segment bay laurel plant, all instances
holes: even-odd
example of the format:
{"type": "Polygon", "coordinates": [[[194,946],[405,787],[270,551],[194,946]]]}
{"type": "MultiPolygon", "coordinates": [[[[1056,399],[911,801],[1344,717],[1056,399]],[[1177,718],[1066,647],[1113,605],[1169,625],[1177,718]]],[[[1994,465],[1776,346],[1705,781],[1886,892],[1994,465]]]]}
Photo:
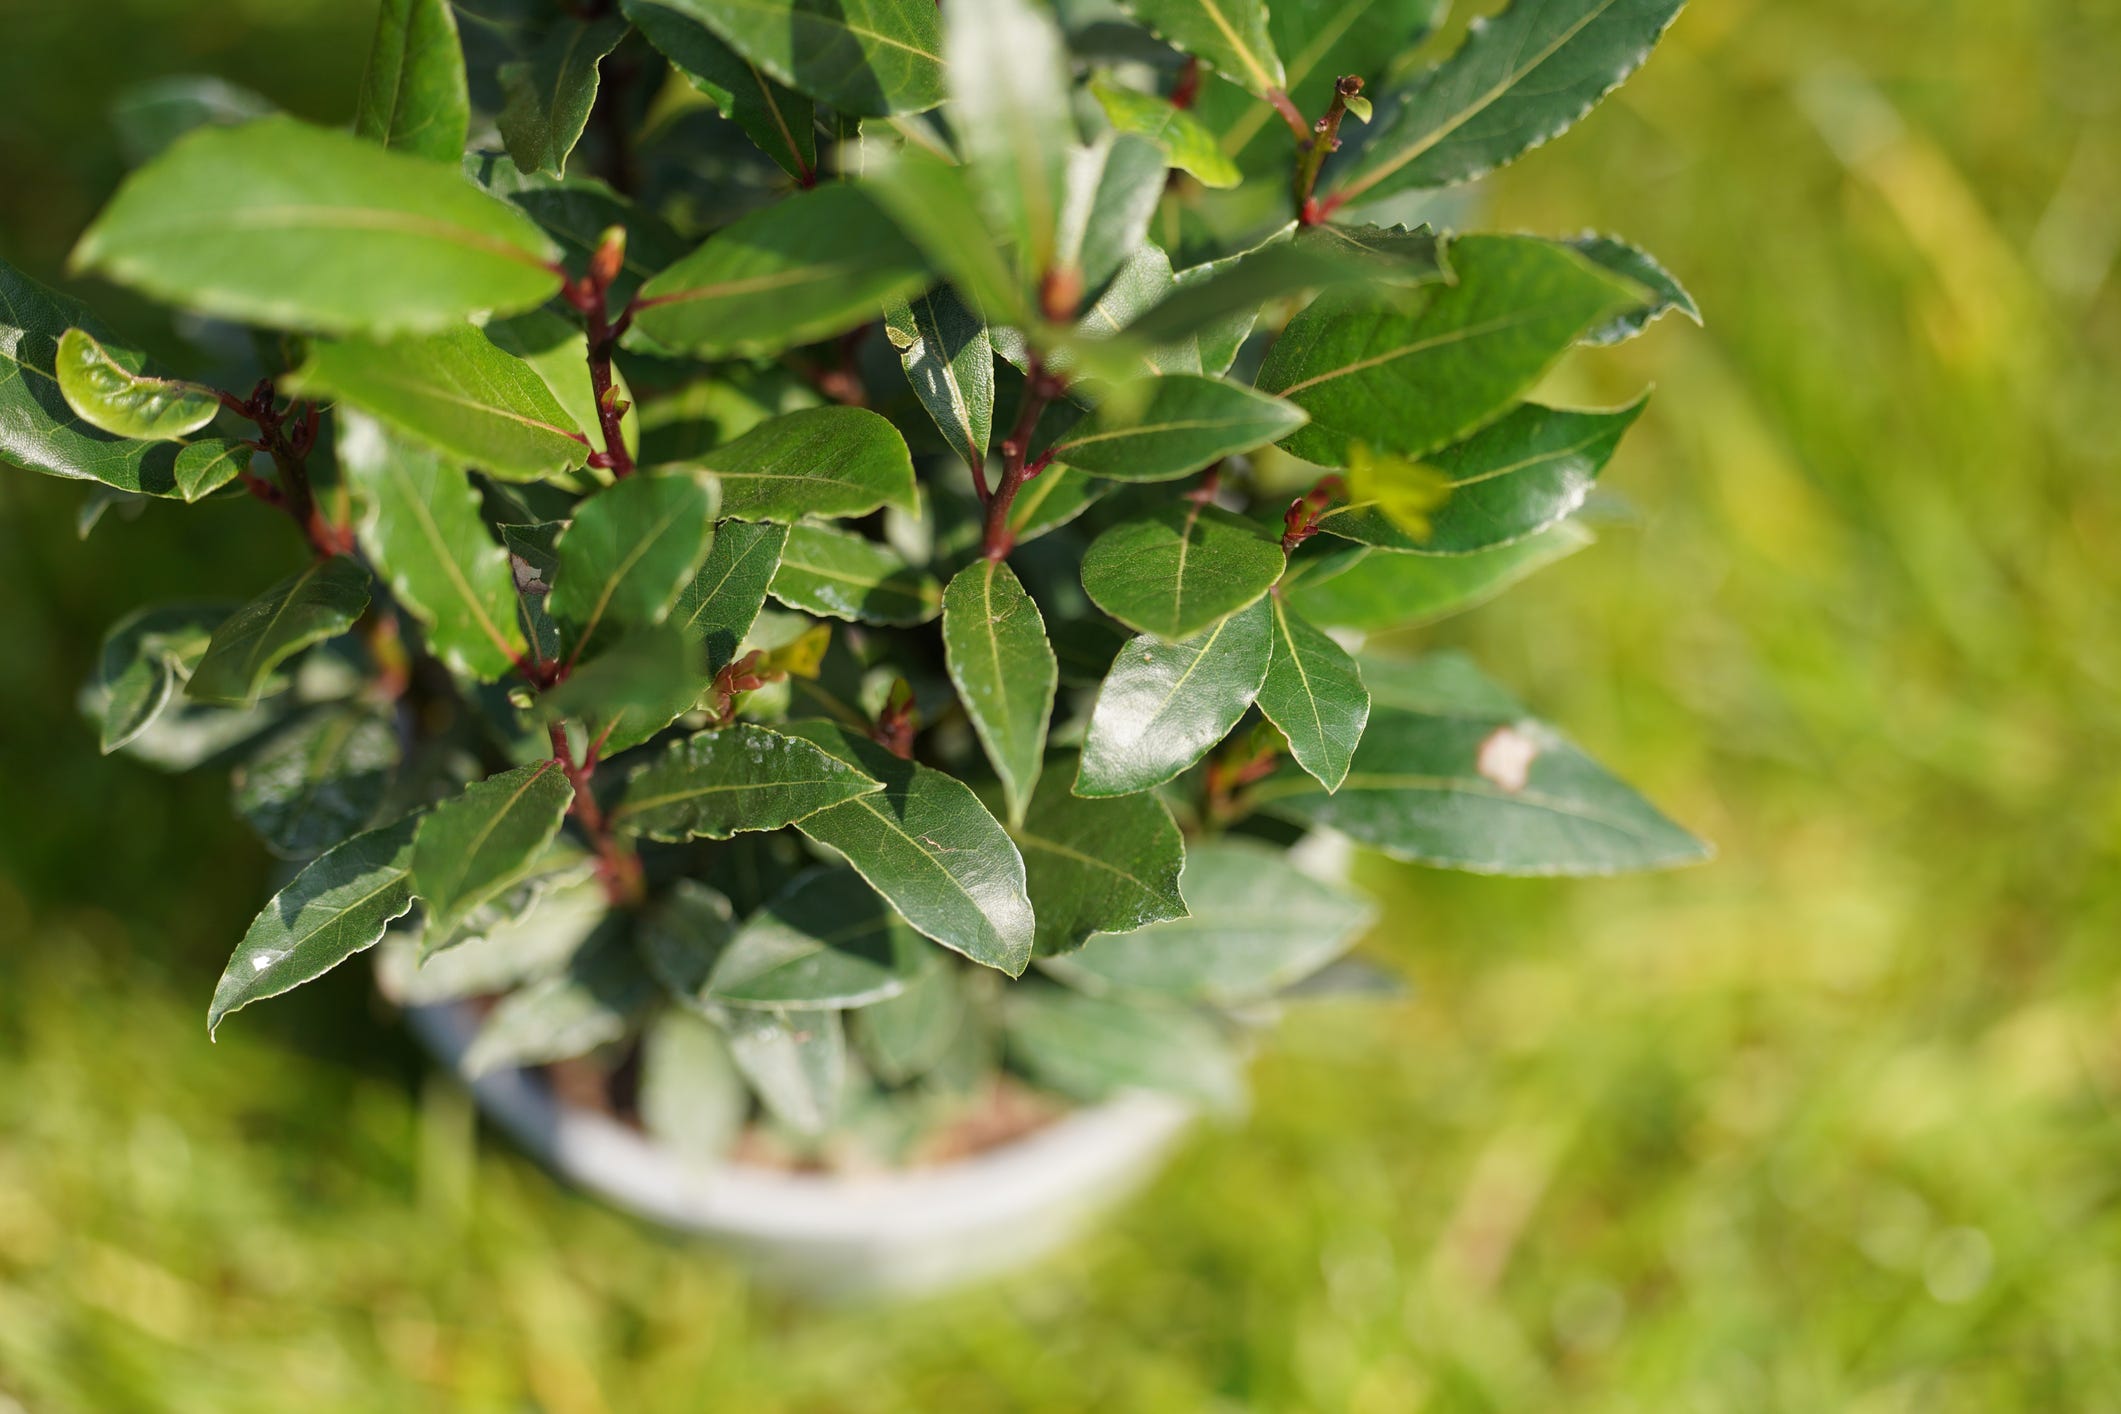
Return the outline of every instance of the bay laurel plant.
{"type": "Polygon", "coordinates": [[[1529,400],[1557,361],[1693,306],[1653,258],[1616,238],[1447,233],[1449,192],[1558,135],[1643,62],[1680,0],[1519,0],[1446,43],[1439,0],[478,0],[385,0],[350,125],[314,126],[222,85],[164,85],[120,114],[143,158],[77,244],[73,268],[169,305],[196,346],[167,371],[77,303],[0,267],[0,456],[93,484],[94,506],[263,504],[248,603],[154,602],[110,629],[86,700],[103,745],[169,768],[232,766],[235,806],[288,868],[212,994],[209,1027],[377,946],[400,996],[481,1002],[475,1068],[586,1060],[621,1109],[687,1152],[712,1153],[745,1129],[794,1151],[908,1152],[998,1091],[1091,1100],[1145,1086],[1213,1107],[1237,1103],[1244,1032],[1284,996],[1353,985],[1343,957],[1374,911],[1289,861],[1296,842],[1324,828],[1406,861],[1500,875],[1597,875],[1698,859],[1703,847],[1457,656],[1364,653],[1364,636],[1453,614],[1591,540],[1575,518],[1643,404],[1583,411],[1529,400]]]}

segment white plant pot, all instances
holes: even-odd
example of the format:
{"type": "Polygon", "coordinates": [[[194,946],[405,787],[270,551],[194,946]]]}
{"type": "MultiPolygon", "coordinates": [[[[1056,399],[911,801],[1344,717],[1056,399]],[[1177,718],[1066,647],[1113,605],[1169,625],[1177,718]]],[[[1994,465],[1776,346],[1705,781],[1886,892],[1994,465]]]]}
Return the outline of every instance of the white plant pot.
{"type": "MultiPolygon", "coordinates": [[[[561,1102],[544,1083],[522,1070],[504,1070],[467,1081],[481,1111],[541,1163],[588,1192],[652,1222],[703,1235],[732,1253],[763,1282],[818,1300],[849,1301],[933,1292],[1026,1264],[1065,1244],[1142,1185],[1160,1165],[1192,1117],[1185,1104],[1144,1092],[1083,1109],[1030,1134],[964,1159],[903,1171],[841,1176],[688,1161],[603,1113],[561,1102]]],[[[407,1022],[428,1051],[457,1074],[479,1021],[467,1006],[446,1004],[405,1007],[407,1022]]]]}

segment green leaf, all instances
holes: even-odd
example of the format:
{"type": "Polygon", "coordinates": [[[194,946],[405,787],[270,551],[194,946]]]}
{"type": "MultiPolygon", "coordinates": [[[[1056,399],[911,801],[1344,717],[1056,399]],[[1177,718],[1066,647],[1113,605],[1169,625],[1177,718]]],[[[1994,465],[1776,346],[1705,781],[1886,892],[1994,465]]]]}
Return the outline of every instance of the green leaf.
{"type": "Polygon", "coordinates": [[[210,1038],[224,1017],[252,1002],[276,996],[318,976],[379,941],[390,924],[407,913],[415,900],[410,865],[418,817],[411,817],[349,840],[315,859],[272,898],[250,926],[217,985],[208,1016],[210,1038]]]}
{"type": "Polygon", "coordinates": [[[671,611],[669,622],[690,640],[706,644],[709,671],[717,671],[732,660],[762,608],[789,532],[783,525],[724,522],[716,527],[708,556],[671,611]]]}
{"type": "Polygon", "coordinates": [[[948,672],[981,743],[1002,784],[1010,820],[1019,821],[1038,779],[1058,680],[1057,664],[1037,606],[1005,563],[981,557],[953,578],[943,595],[942,633],[948,672]]]}
{"type": "Polygon", "coordinates": [[[644,916],[638,932],[643,959],[669,996],[687,1009],[713,1020],[720,1020],[721,1010],[704,1002],[699,989],[736,932],[731,901],[719,891],[695,879],[681,878],[644,916]]]}
{"type": "Polygon", "coordinates": [[[697,705],[713,683],[697,646],[667,624],[633,631],[537,699],[538,713],[549,722],[572,720],[580,722],[588,742],[598,744],[599,759],[608,759],[648,741],[697,705]]]}
{"type": "Polygon", "coordinates": [[[462,1058],[465,1075],[474,1078],[508,1067],[538,1065],[580,1056],[626,1037],[654,997],[653,982],[639,966],[624,930],[607,924],[576,953],[564,971],[538,979],[503,998],[490,1012],[462,1058]]]}
{"type": "Polygon", "coordinates": [[[1306,409],[1312,422],[1284,442],[1291,452],[1323,465],[1344,465],[1352,443],[1361,442],[1378,451],[1417,456],[1464,438],[1508,409],[1583,333],[1640,302],[1638,290],[1561,247],[1529,237],[1471,236],[1450,247],[1457,284],[1391,292],[1327,292],[1293,320],[1267,355],[1257,384],[1306,409]]]}
{"type": "Polygon", "coordinates": [[[397,430],[430,443],[456,458],[504,479],[537,480],[584,465],[589,449],[579,428],[532,366],[495,346],[481,330],[466,326],[433,335],[380,341],[358,339],[312,342],[307,360],[289,382],[290,389],[305,396],[334,399],[365,411],[397,430]]]}
{"type": "Polygon", "coordinates": [[[479,495],[464,472],[425,447],[390,436],[378,423],[356,414],[342,414],[337,444],[340,467],[362,508],[358,530],[361,546],[387,582],[396,601],[423,622],[429,647],[453,670],[488,682],[508,673],[527,646],[516,616],[516,589],[507,551],[495,543],[480,513],[479,495]]]}
{"type": "Polygon", "coordinates": [[[822,526],[799,524],[791,527],[770,591],[773,597],[790,607],[826,617],[904,626],[928,622],[940,613],[941,588],[933,576],[912,567],[889,548],[850,533],[822,526]]]}
{"type": "Polygon", "coordinates": [[[1157,506],[1149,514],[1115,524],[1099,536],[1082,558],[1083,589],[1097,606],[1127,626],[1174,643],[1188,638],[1260,598],[1280,576],[1286,564],[1280,546],[1254,522],[1216,507],[1188,501],[1157,506]]]}
{"type": "Polygon", "coordinates": [[[1242,176],[1234,162],[1218,147],[1217,138],[1192,111],[1176,107],[1167,98],[1134,90],[1104,79],[1094,79],[1089,87],[1115,129],[1142,137],[1157,145],[1171,166],[1187,172],[1211,189],[1237,186],[1242,176]]]}
{"type": "Polygon", "coordinates": [[[1333,507],[1319,518],[1318,529],[1347,539],[1391,549],[1441,555],[1468,554],[1519,541],[1574,513],[1584,503],[1607,461],[1646,403],[1646,397],[1614,411],[1567,411],[1526,403],[1466,441],[1431,454],[1424,462],[1449,479],[1449,499],[1428,514],[1430,533],[1424,539],[1412,535],[1370,500],[1333,507]]]}
{"type": "Polygon", "coordinates": [[[1374,134],[1346,173],[1336,175],[1333,195],[1344,201],[1466,181],[1499,167],[1565,131],[1643,63],[1684,0],[1515,0],[1506,10],[1472,29],[1456,54],[1382,97],[1374,134]]]}
{"type": "Polygon", "coordinates": [[[991,228],[1014,250],[1019,280],[1029,287],[1057,265],[1056,240],[1068,179],[1068,158],[1075,130],[1070,100],[1071,80],[1064,44],[1051,15],[1025,0],[979,0],[949,6],[944,32],[949,124],[991,228]]]}
{"type": "Polygon", "coordinates": [[[964,233],[983,230],[986,223],[964,169],[927,148],[909,143],[898,149],[866,147],[861,150],[864,165],[862,189],[924,256],[996,324],[1026,325],[1037,317],[1002,247],[990,240],[967,240],[964,233]]]}
{"type": "Polygon", "coordinates": [[[1286,82],[1283,65],[1268,30],[1267,6],[1263,0],[1125,0],[1126,8],[1174,46],[1203,60],[1226,78],[1262,98],[1283,88],[1286,82]]]}
{"type": "Polygon", "coordinates": [[[602,882],[586,879],[541,894],[525,910],[489,925],[480,933],[423,958],[411,937],[388,942],[378,965],[387,995],[402,1004],[419,1005],[494,995],[561,970],[608,915],[611,907],[602,882]]]}
{"type": "Polygon", "coordinates": [[[1190,915],[1127,932],[1093,937],[1081,950],[1051,965],[1051,970],[1075,986],[1096,992],[1149,993],[1219,1006],[1238,1006],[1266,1000],[1338,959],[1372,925],[1378,911],[1367,900],[1311,879],[1292,864],[1284,851],[1229,838],[1196,842],[1187,853],[1179,887],[1192,907],[1190,915]]]}
{"type": "Polygon", "coordinates": [[[313,562],[233,613],[220,624],[187,683],[187,695],[198,701],[248,705],[258,700],[276,666],[302,649],[349,630],[369,604],[369,574],[356,560],[342,556],[313,562]]]}
{"type": "Polygon", "coordinates": [[[966,785],[941,772],[898,758],[883,748],[826,721],[792,723],[790,730],[885,784],[882,793],[864,796],[801,820],[796,827],[815,841],[836,850],[919,931],[976,962],[1019,977],[1031,956],[1034,928],[1032,909],[1025,891],[1023,862],[1013,842],[966,785]]]}
{"type": "Polygon", "coordinates": [[[1263,714],[1283,732],[1295,762],[1330,791],[1336,790],[1347,774],[1370,711],[1370,698],[1354,659],[1326,634],[1290,610],[1280,596],[1272,596],[1273,650],[1269,668],[1256,700],[1263,714]]]}
{"type": "Polygon", "coordinates": [[[633,772],[609,818],[614,829],[659,840],[724,839],[738,832],[778,829],[882,788],[881,783],[804,739],[741,723],[672,742],[660,756],[633,772]]]}
{"type": "Polygon", "coordinates": [[[427,160],[377,148],[360,137],[270,117],[239,128],[201,128],[128,178],[73,250],[73,269],[96,273],[172,304],[229,319],[272,327],[382,336],[437,330],[483,312],[507,313],[537,305],[557,292],[556,247],[526,216],[427,160]]]}
{"type": "MultiPolygon", "coordinates": [[[[490,321],[485,327],[486,338],[501,351],[525,362],[566,413],[566,424],[591,434],[601,446],[601,420],[589,371],[587,336],[581,324],[548,306],[503,320],[490,321]]],[[[639,450],[639,412],[629,405],[620,418],[622,441],[630,453],[639,450]]],[[[611,379],[620,402],[631,405],[635,399],[623,371],[614,366],[611,379]]]]}
{"type": "Polygon", "coordinates": [[[1603,268],[1612,271],[1649,292],[1651,300],[1586,333],[1582,342],[1594,345],[1610,345],[1633,338],[1666,313],[1677,311],[1700,327],[1703,318],[1691,295],[1665,267],[1646,251],[1615,238],[1588,233],[1565,243],[1603,268]]]}
{"type": "Polygon", "coordinates": [[[936,5],[927,0],[671,0],[677,7],[697,16],[743,56],[781,82],[851,115],[872,116],[917,112],[935,106],[944,97],[941,45],[936,5]]]}
{"type": "Polygon", "coordinates": [[[177,139],[203,125],[237,126],[274,113],[276,105],[256,92],[209,74],[173,74],[129,86],[112,102],[108,117],[129,167],[150,161],[177,139]]]}
{"type": "Polygon", "coordinates": [[[721,115],[735,122],[782,169],[800,180],[813,176],[817,168],[814,109],[809,99],[779,84],[717,37],[687,0],[622,0],[623,13],[696,89],[710,98],[721,115]]]}
{"type": "Polygon", "coordinates": [[[77,415],[92,426],[116,436],[154,441],[179,439],[211,422],[219,409],[219,398],[212,389],[184,381],[146,375],[139,371],[145,360],[131,352],[109,350],[84,328],[68,328],[59,338],[56,353],[56,375],[62,396],[77,415]]]}
{"type": "Polygon", "coordinates": [[[699,464],[721,482],[721,514],[738,520],[794,522],[805,517],[842,518],[866,515],[888,504],[917,515],[918,498],[911,459],[903,438],[887,419],[864,408],[835,406],[805,409],[767,420],[701,458],[699,464]]]}
{"type": "Polygon", "coordinates": [[[568,157],[584,131],[597,96],[600,61],[616,47],[628,30],[627,21],[614,15],[592,20],[559,20],[544,36],[529,59],[502,65],[499,74],[505,101],[496,122],[511,159],[523,172],[564,175],[568,157]]]}
{"type": "Polygon", "coordinates": [[[119,621],[103,638],[90,694],[91,715],[100,722],[100,751],[107,755],[125,747],[156,721],[206,649],[214,628],[229,612],[226,605],[168,605],[143,608],[119,621]]]}
{"type": "Polygon", "coordinates": [[[1087,797],[1126,795],[1159,785],[1191,766],[1226,736],[1253,703],[1267,672],[1272,655],[1270,609],[1262,602],[1186,641],[1172,645],[1147,635],[1131,639],[1116,657],[1099,690],[1085,743],[1074,794],[1087,797]]]}
{"type": "Polygon", "coordinates": [[[730,354],[768,354],[840,334],[881,316],[884,306],[903,300],[931,278],[922,254],[883,219],[862,189],[837,183],[798,193],[735,221],[641,288],[628,344],[707,357],[730,354]]]}
{"type": "Polygon", "coordinates": [[[844,1028],[838,1011],[819,1011],[734,1009],[726,1013],[724,1028],[733,1060],[772,1117],[797,1133],[817,1136],[830,1128],[839,1112],[848,1080],[844,1028]]]}
{"type": "Polygon", "coordinates": [[[1180,872],[1188,851],[1164,801],[1151,791],[1107,799],[1085,799],[1070,792],[1077,761],[1057,756],[1054,770],[1043,778],[1024,820],[1011,831],[1024,856],[1029,894],[1036,916],[1036,953],[1043,958],[1073,951],[1094,933],[1129,931],[1157,921],[1186,917],[1187,907],[1180,889],[1180,872]]]}
{"type": "Polygon", "coordinates": [[[1116,480],[1145,482],[1175,479],[1197,472],[1227,457],[1286,438],[1307,420],[1302,409],[1235,383],[1199,375],[1175,374],[1145,379],[1111,394],[1096,412],[1069,430],[1052,449],[1056,459],[1084,471],[1116,480]]]}
{"type": "Polygon", "coordinates": [[[274,738],[237,770],[234,779],[234,806],[273,852],[287,858],[308,859],[362,831],[382,805],[401,754],[395,724],[364,706],[343,706],[315,712],[274,738]]]}
{"type": "Polygon", "coordinates": [[[188,503],[194,503],[231,482],[248,469],[256,453],[254,448],[244,441],[233,439],[209,439],[187,443],[179,449],[172,470],[177,493],[188,503]]]}
{"type": "Polygon", "coordinates": [[[1144,137],[1124,133],[1106,134],[1088,146],[1076,148],[1068,157],[1065,198],[1060,217],[1055,265],[1078,272],[1082,290],[1095,291],[1105,284],[1135,251],[1146,243],[1148,228],[1167,187],[1168,167],[1161,149],[1144,137]]]}
{"type": "Polygon", "coordinates": [[[709,550],[715,497],[709,485],[696,476],[679,473],[641,473],[611,485],[581,503],[557,545],[557,560],[545,609],[569,630],[574,653],[613,630],[659,624],[697,573],[709,550]]]}
{"type": "Polygon", "coordinates": [[[1101,481],[1066,466],[1052,465],[1025,483],[1009,510],[1007,521],[1013,544],[1019,546],[1066,524],[1115,489],[1113,482],[1101,481]]]}
{"type": "Polygon", "coordinates": [[[1083,1102],[1096,1102],[1133,1089],[1169,1093],[1225,1114],[1243,1105],[1244,1089],[1241,1060],[1217,1026],[1199,1013],[1176,1006],[1126,1003],[1083,995],[1048,984],[1012,989],[1004,1009],[1006,1044],[1010,1055],[1036,1081],[1083,1102]]]}
{"type": "Polygon", "coordinates": [[[744,921],[699,987],[701,996],[734,1007],[784,1007],[822,1009],[862,1007],[897,996],[940,956],[854,870],[836,867],[811,870],[798,877],[760,911],[744,921]]]}
{"type": "Polygon", "coordinates": [[[853,1038],[868,1068],[887,1085],[903,1085],[928,1073],[944,1059],[970,1018],[958,967],[929,965],[912,977],[898,994],[860,1009],[852,1015],[853,1038]]]}
{"type": "Polygon", "coordinates": [[[947,283],[890,310],[886,319],[887,335],[898,353],[911,386],[953,451],[972,468],[984,467],[991,431],[995,397],[993,352],[983,318],[947,283]]]}
{"type": "Polygon", "coordinates": [[[452,6],[445,0],[382,0],[374,39],[357,96],[353,128],[359,137],[414,155],[453,164],[462,156],[469,128],[470,108],[464,61],[452,6]]]}
{"type": "Polygon", "coordinates": [[[1374,712],[1351,771],[1337,793],[1327,795],[1310,779],[1285,770],[1257,786],[1252,800],[1267,811],[1298,822],[1331,827],[1399,859],[1480,873],[1535,876],[1608,874],[1691,863],[1707,858],[1707,848],[1578,751],[1550,727],[1529,717],[1472,712],[1435,715],[1382,705],[1374,712]]]}
{"type": "Polygon", "coordinates": [[[427,906],[426,951],[439,950],[475,910],[522,880],[554,839],[574,798],[573,787],[557,761],[544,760],[488,777],[434,808],[422,820],[414,842],[412,861],[415,890],[427,906]]]}
{"type": "Polygon", "coordinates": [[[609,295],[615,301],[628,301],[646,280],[687,253],[691,245],[659,217],[621,196],[600,180],[579,174],[562,178],[522,173],[505,154],[480,152],[466,156],[463,167],[473,180],[528,215],[563,250],[569,271],[578,276],[587,272],[589,261],[612,225],[625,227],[627,238],[620,268],[609,295]]]}
{"type": "Polygon", "coordinates": [[[720,1030],[699,1016],[675,1008],[662,1011],[644,1030],[638,1106],[643,1129],[660,1145],[683,1159],[710,1162],[719,1158],[737,1141],[749,1113],[749,1097],[720,1030]]]}
{"type": "Polygon", "coordinates": [[[1575,521],[1561,521],[1523,540],[1470,554],[1449,556],[1370,553],[1342,574],[1292,584],[1287,591],[1289,607],[1316,623],[1367,631],[1419,626],[1479,605],[1539,569],[1589,545],[1595,537],[1575,521]]]}

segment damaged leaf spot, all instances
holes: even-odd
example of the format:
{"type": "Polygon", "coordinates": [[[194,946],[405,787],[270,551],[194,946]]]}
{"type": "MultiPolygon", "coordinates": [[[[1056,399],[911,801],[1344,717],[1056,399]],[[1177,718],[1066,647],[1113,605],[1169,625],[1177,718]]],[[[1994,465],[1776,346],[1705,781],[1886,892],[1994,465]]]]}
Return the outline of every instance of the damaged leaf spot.
{"type": "Polygon", "coordinates": [[[1477,749],[1476,768],[1480,776],[1503,790],[1514,793],[1522,790],[1527,782],[1530,768],[1541,750],[1536,742],[1513,726],[1501,726],[1483,739],[1477,749]]]}

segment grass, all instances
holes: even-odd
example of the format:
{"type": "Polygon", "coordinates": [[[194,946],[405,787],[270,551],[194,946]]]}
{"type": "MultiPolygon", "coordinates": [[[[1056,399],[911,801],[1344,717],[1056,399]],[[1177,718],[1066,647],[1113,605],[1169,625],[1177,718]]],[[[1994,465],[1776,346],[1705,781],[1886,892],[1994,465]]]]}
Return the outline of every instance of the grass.
{"type": "MultiPolygon", "coordinates": [[[[205,1046],[204,999],[263,882],[212,781],[169,782],[96,757],[65,705],[97,631],[143,594],[182,584],[242,591],[275,570],[231,555],[250,510],[148,517],[69,544],[70,487],[0,475],[0,774],[11,806],[0,832],[0,1404],[43,1410],[1358,1410],[2027,1410],[2120,1408],[2121,1087],[2121,479],[2121,293],[2111,275],[2121,216],[2107,78],[2121,63],[2121,18],[2080,4],[1725,0],[1694,6],[1646,72],[1583,128],[1496,184],[1493,225],[1628,234],[1684,275],[1711,318],[1572,365],[1558,391],[1609,404],[1654,381],[1658,396],[1608,477],[1634,510],[1598,546],[1422,641],[1461,644],[1722,849],[1715,865],[1670,877],[1586,883],[1492,881],[1369,865],[1389,919],[1368,946],[1413,980],[1405,1003],[1295,1014],[1259,1068],[1257,1110],[1242,1127],[1203,1132],[1145,1200],[1088,1247],[996,1289],[880,1313],[816,1313],[757,1294],[715,1257],[581,1201],[477,1129],[457,1092],[429,1077],[354,976],[246,1015],[205,1046]]],[[[80,127],[122,76],[285,54],[274,95],[332,121],[347,111],[359,18],[241,6],[206,36],[141,0],[127,47],[54,6],[2,65],[99,52],[79,84],[23,72],[1,140],[8,257],[49,269],[111,175],[107,140],[80,127]]]]}

